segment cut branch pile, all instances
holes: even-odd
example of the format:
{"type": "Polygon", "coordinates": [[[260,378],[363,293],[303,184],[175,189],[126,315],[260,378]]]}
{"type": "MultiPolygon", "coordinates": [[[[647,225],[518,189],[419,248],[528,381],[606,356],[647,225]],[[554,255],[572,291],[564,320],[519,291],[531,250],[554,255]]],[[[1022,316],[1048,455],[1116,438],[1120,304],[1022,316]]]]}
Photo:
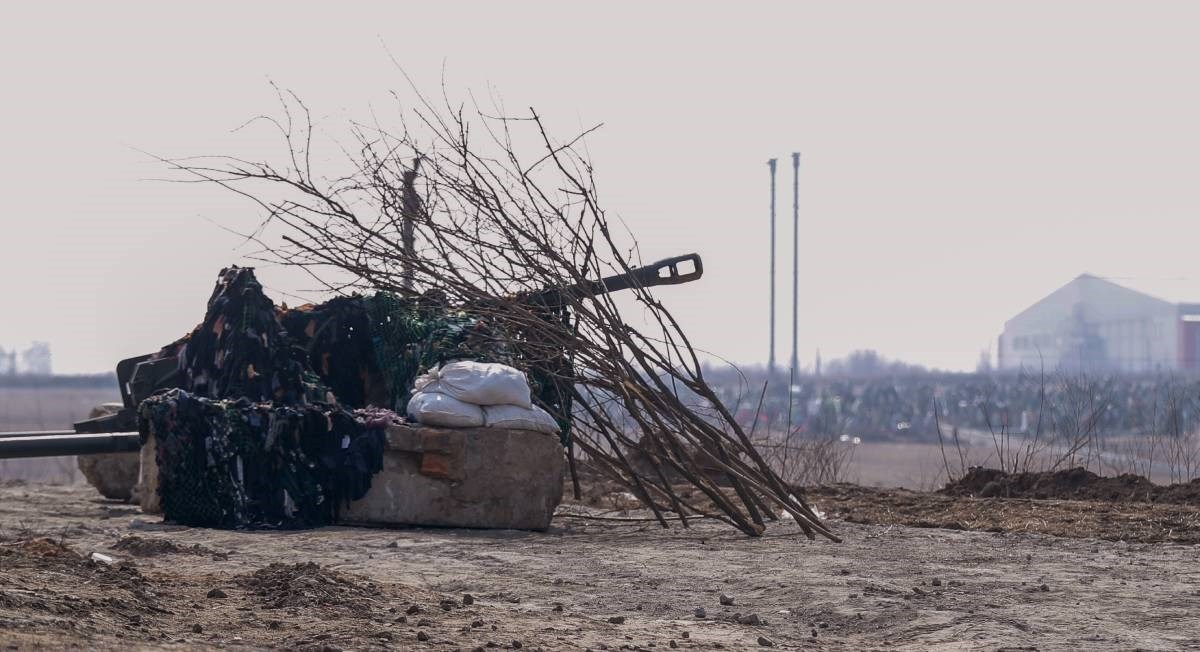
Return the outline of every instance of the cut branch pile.
{"type": "Polygon", "coordinates": [[[565,394],[556,417],[571,425],[570,452],[573,472],[576,459],[628,487],[665,528],[673,520],[687,528],[689,517],[701,516],[721,520],[752,536],[761,535],[769,521],[791,517],[807,535],[838,540],[765,461],[746,432],[705,381],[700,357],[674,317],[649,289],[637,284],[622,297],[588,292],[545,292],[553,288],[582,287],[603,276],[627,273],[639,265],[636,240],[610,222],[599,204],[582,140],[591,130],[563,144],[552,140],[535,111],[522,118],[498,117],[418,100],[416,109],[402,110],[404,128],[397,134],[374,125],[353,124],[355,147],[347,152],[353,171],[339,178],[315,177],[310,165],[313,125],[302,102],[290,95],[283,103],[285,120],[270,120],[286,142],[290,157],[281,165],[229,158],[172,160],[175,169],[238,192],[260,204],[267,217],[249,238],[262,246],[259,259],[301,267],[331,291],[376,290],[410,298],[427,291],[441,292],[449,305],[487,324],[493,334],[519,347],[524,364],[551,378],[565,394]],[[622,317],[618,304],[635,307],[646,323],[638,328],[622,317]],[[533,143],[531,154],[518,153],[525,143],[533,143]]]}

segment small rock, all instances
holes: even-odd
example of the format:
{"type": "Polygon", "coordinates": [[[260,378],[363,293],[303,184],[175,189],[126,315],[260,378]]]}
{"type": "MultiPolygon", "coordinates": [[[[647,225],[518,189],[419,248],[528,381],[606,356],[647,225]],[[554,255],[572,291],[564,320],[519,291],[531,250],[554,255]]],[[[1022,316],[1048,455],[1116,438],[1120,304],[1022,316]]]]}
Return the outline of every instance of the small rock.
{"type": "Polygon", "coordinates": [[[393,540],[393,541],[389,543],[386,547],[391,548],[398,548],[399,546],[398,541],[393,540]]]}
{"type": "Polygon", "coordinates": [[[924,590],[919,587],[914,586],[912,589],[913,593],[914,593],[918,595],[925,595],[926,593],[924,590]]]}
{"type": "Polygon", "coordinates": [[[684,631],[682,632],[681,633],[681,638],[688,639],[690,638],[690,632],[688,631],[684,631]]]}
{"type": "Polygon", "coordinates": [[[401,616],[395,619],[395,623],[405,624],[409,621],[408,620],[407,616],[401,616]]]}
{"type": "Polygon", "coordinates": [[[449,611],[458,605],[454,600],[450,599],[444,599],[440,601],[439,605],[443,611],[449,611]]]}
{"type": "Polygon", "coordinates": [[[1044,583],[1040,585],[1039,590],[1043,592],[1047,592],[1050,590],[1047,584],[1044,583]]]}
{"type": "Polygon", "coordinates": [[[678,644],[677,643],[674,639],[670,639],[668,644],[670,648],[678,648],[678,644]]]}
{"type": "Polygon", "coordinates": [[[511,645],[513,649],[520,649],[524,646],[523,645],[520,640],[514,640],[511,645]]]}
{"type": "Polygon", "coordinates": [[[420,641],[424,642],[429,640],[428,634],[423,631],[418,631],[416,638],[420,641]]]}
{"type": "Polygon", "coordinates": [[[756,626],[762,624],[759,616],[755,613],[751,613],[746,615],[737,617],[737,623],[744,625],[756,626]]]}
{"type": "Polygon", "coordinates": [[[555,603],[555,606],[553,607],[553,611],[558,612],[562,612],[563,610],[563,605],[560,603],[555,603]]]}
{"type": "Polygon", "coordinates": [[[614,616],[608,618],[608,622],[612,624],[624,624],[626,620],[624,616],[614,616]]]}
{"type": "Polygon", "coordinates": [[[735,601],[733,597],[722,592],[719,596],[719,603],[725,606],[729,606],[733,605],[735,601]]]}
{"type": "Polygon", "coordinates": [[[774,647],[775,643],[770,639],[763,636],[757,638],[758,645],[766,647],[774,647]]]}
{"type": "Polygon", "coordinates": [[[419,606],[415,604],[411,604],[406,610],[406,614],[411,615],[417,614],[421,612],[421,610],[419,606]]]}
{"type": "Polygon", "coordinates": [[[203,632],[203,630],[202,626],[198,623],[192,625],[192,632],[198,634],[203,632]]]}
{"type": "Polygon", "coordinates": [[[697,619],[702,619],[706,618],[706,611],[703,607],[699,607],[695,609],[694,614],[697,619]]]}
{"type": "Polygon", "coordinates": [[[483,620],[475,620],[471,622],[471,627],[474,628],[479,628],[484,626],[485,624],[483,620]]]}
{"type": "Polygon", "coordinates": [[[226,593],[222,589],[218,588],[214,588],[207,593],[207,597],[211,599],[223,599],[228,597],[226,593]]]}
{"type": "Polygon", "coordinates": [[[468,593],[463,595],[462,602],[463,605],[473,605],[475,600],[472,594],[468,593]]]}
{"type": "Polygon", "coordinates": [[[933,578],[931,582],[931,585],[937,587],[942,585],[942,582],[940,578],[933,578]]]}
{"type": "Polygon", "coordinates": [[[433,622],[428,619],[420,619],[417,623],[417,627],[429,627],[433,626],[433,622]]]}

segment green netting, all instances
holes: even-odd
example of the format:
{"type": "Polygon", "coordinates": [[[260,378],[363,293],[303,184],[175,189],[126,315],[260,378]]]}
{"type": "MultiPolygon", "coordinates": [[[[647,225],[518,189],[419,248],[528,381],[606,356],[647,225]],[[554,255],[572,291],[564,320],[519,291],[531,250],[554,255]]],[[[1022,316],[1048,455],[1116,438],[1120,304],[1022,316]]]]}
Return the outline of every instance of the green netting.
{"type": "MultiPolygon", "coordinates": [[[[571,365],[564,352],[548,360],[531,359],[523,350],[521,333],[499,333],[496,327],[462,309],[450,307],[439,291],[429,291],[417,299],[404,298],[384,291],[363,298],[369,315],[377,364],[389,386],[392,406],[400,412],[407,405],[415,379],[433,367],[454,360],[473,360],[506,364],[526,372],[535,401],[556,417],[564,445],[569,444],[571,403],[568,383],[571,365]]],[[[567,323],[569,316],[561,309],[547,317],[567,323]]]]}

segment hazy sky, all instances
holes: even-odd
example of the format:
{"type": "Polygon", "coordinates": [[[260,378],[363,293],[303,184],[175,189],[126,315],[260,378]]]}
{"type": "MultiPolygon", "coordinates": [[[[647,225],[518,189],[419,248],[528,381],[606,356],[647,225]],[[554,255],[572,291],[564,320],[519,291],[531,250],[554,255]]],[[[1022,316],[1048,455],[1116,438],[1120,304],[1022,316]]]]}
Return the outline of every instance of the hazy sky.
{"type": "MultiPolygon", "coordinates": [[[[58,372],[98,371],[173,340],[199,321],[218,268],[241,260],[237,239],[216,226],[246,224],[255,208],[215,188],[149,181],[165,170],[138,150],[169,156],[205,154],[273,155],[272,141],[233,129],[248,118],[278,108],[269,80],[300,94],[325,124],[338,125],[390,103],[387,91],[407,86],[386,53],[390,50],[421,88],[437,94],[443,69],[451,93],[496,91],[509,107],[536,107],[562,136],[597,122],[606,126],[588,140],[603,204],[632,227],[648,260],[696,250],[707,266],[703,281],[661,292],[698,344],[737,361],[765,361],[767,346],[768,157],[781,158],[779,290],[790,296],[790,151],[801,151],[800,352],[805,365],[819,346],[826,360],[865,346],[897,358],[949,368],[970,369],[1010,316],[1085,270],[1175,300],[1200,300],[1196,219],[1200,209],[1200,4],[1180,2],[890,2],[781,3],[707,12],[694,3],[435,3],[324,4],[321,10],[298,10],[295,3],[8,3],[0,11],[0,197],[4,198],[0,236],[0,346],[11,348],[38,338],[52,343],[58,372]]],[[[268,268],[259,274],[277,299],[310,286],[295,275],[268,268]]],[[[780,360],[789,355],[790,303],[780,301],[780,360]]]]}

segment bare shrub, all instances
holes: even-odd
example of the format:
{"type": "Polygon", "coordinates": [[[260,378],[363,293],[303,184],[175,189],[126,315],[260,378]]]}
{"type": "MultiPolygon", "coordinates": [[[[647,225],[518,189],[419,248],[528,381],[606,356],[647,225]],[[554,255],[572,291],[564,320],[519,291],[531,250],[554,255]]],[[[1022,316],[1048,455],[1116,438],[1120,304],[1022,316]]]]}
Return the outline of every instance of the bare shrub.
{"type": "Polygon", "coordinates": [[[265,213],[262,223],[246,238],[261,245],[260,259],[301,269],[332,292],[374,290],[416,300],[419,292],[436,293],[447,308],[476,320],[488,341],[516,349],[521,363],[545,376],[558,395],[557,405],[542,405],[572,427],[570,445],[606,476],[626,486],[664,527],[675,517],[686,528],[688,513],[719,519],[755,536],[786,511],[807,534],[833,537],[803,500],[793,495],[706,380],[700,354],[665,305],[642,282],[634,282],[623,300],[595,292],[600,277],[629,273],[640,265],[639,243],[601,208],[583,141],[591,129],[563,142],[551,137],[537,112],[509,116],[501,107],[468,109],[445,100],[440,106],[417,94],[411,107],[400,106],[398,129],[386,130],[378,121],[355,125],[346,168],[330,177],[313,172],[314,129],[307,108],[293,96],[284,99],[284,118],[270,121],[282,137],[287,153],[279,162],[252,162],[229,157],[169,161],[174,169],[252,199],[265,213]],[[700,456],[715,461],[732,485],[732,495],[713,483],[698,462],[700,456]],[[682,476],[698,490],[694,499],[674,492],[672,478],[682,476]],[[626,458],[630,450],[641,450],[651,463],[639,469],[626,458]],[[408,187],[420,194],[420,202],[404,201],[408,187]],[[643,326],[625,318],[636,313],[643,326]]]}

